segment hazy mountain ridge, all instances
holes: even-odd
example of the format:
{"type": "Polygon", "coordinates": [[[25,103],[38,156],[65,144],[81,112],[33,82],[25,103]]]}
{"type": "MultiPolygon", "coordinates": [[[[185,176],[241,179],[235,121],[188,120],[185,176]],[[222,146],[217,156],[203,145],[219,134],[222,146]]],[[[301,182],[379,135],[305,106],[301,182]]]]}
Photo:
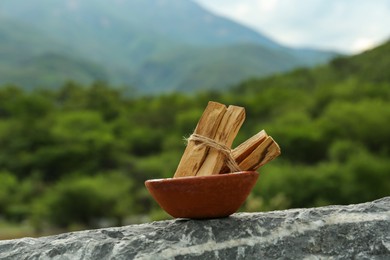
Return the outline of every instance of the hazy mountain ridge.
{"type": "MultiPolygon", "coordinates": [[[[0,4],[0,19],[6,21],[0,29],[8,28],[8,22],[12,20],[24,27],[25,33],[18,35],[19,29],[11,30],[11,34],[5,35],[6,40],[11,41],[13,46],[23,50],[18,56],[34,56],[39,48],[39,54],[50,53],[65,59],[62,65],[73,66],[81,71],[74,76],[74,70],[65,68],[61,80],[66,77],[84,82],[100,79],[106,79],[114,84],[126,84],[141,88],[141,92],[159,92],[176,90],[189,91],[201,88],[221,88],[240,81],[248,77],[256,77],[287,70],[299,66],[312,65],[329,60],[334,54],[329,52],[298,50],[284,47],[256,32],[227,19],[211,14],[192,1],[170,0],[115,0],[108,2],[101,0],[32,0],[28,2],[17,0],[2,0],[0,4]],[[38,42],[34,37],[36,31],[40,36],[38,42]],[[80,64],[87,66],[84,70],[80,64]]],[[[19,76],[9,80],[33,86],[46,83],[40,78],[45,78],[48,71],[37,72],[29,83],[17,79],[23,76],[24,66],[9,67],[7,59],[13,59],[11,52],[0,50],[0,54],[7,55],[0,63],[0,67],[7,67],[6,71],[17,69],[19,76]]],[[[10,77],[4,76],[1,84],[10,77]]],[[[4,39],[0,38],[1,50],[4,39]]]]}
{"type": "MultiPolygon", "coordinates": [[[[244,81],[237,85],[235,89],[239,93],[245,93],[248,95],[258,93],[263,88],[280,88],[285,89],[294,88],[313,89],[324,88],[339,89],[339,94],[350,90],[351,87],[357,86],[363,89],[368,89],[373,92],[378,91],[386,86],[390,81],[390,75],[387,70],[390,66],[390,39],[374,48],[352,56],[340,56],[331,60],[328,64],[312,68],[297,69],[287,73],[275,75],[264,78],[258,78],[244,81]]],[[[367,99],[373,93],[367,93],[367,99]]]]}

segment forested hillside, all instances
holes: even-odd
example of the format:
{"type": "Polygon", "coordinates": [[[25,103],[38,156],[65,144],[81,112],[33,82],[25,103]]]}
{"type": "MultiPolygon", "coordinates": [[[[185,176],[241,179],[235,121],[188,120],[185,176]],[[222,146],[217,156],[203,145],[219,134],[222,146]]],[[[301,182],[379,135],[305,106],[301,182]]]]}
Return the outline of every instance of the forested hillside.
{"type": "Polygon", "coordinates": [[[20,0],[1,0],[0,5],[0,84],[11,83],[19,85],[23,88],[32,88],[43,87],[55,89],[67,80],[75,80],[86,85],[95,80],[105,80],[111,84],[136,87],[139,93],[159,93],[175,91],[190,92],[203,89],[222,89],[239,82],[248,77],[257,77],[288,70],[300,66],[311,66],[328,61],[335,53],[317,50],[295,49],[284,46],[249,28],[209,12],[192,1],[172,0],[115,0],[111,1],[99,0],[31,0],[27,2],[20,0]]]}
{"type": "Polygon", "coordinates": [[[235,143],[239,143],[264,128],[279,143],[282,150],[281,156],[259,170],[261,174],[257,184],[242,210],[254,211],[363,202],[390,195],[390,80],[388,72],[390,58],[389,43],[357,56],[334,59],[329,65],[310,70],[302,69],[264,79],[255,79],[244,82],[225,92],[202,92],[195,95],[171,94],[152,97],[132,97],[100,82],[87,86],[69,82],[57,91],[39,90],[27,92],[16,86],[3,86],[0,91],[0,227],[7,225],[10,235],[2,234],[3,238],[18,235],[10,226],[25,227],[23,235],[36,231],[48,232],[54,228],[73,229],[96,227],[106,224],[117,225],[167,217],[152,199],[143,186],[146,179],[172,177],[185,146],[183,137],[191,134],[204,108],[209,100],[244,106],[248,116],[235,143]]]}

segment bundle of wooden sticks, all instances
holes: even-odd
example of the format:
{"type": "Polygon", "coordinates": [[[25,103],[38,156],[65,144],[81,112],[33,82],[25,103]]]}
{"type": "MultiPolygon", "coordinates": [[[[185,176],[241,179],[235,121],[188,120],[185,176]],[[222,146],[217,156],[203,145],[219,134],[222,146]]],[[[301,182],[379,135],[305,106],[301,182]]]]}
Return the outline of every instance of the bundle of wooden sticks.
{"type": "Polygon", "coordinates": [[[242,171],[255,171],[260,167],[267,163],[276,157],[281,153],[278,144],[263,130],[236,147],[234,150],[230,148],[237,134],[245,119],[245,108],[231,105],[227,107],[223,104],[210,101],[203,113],[193,133],[188,139],[187,145],[173,178],[192,176],[203,176],[242,171]]]}

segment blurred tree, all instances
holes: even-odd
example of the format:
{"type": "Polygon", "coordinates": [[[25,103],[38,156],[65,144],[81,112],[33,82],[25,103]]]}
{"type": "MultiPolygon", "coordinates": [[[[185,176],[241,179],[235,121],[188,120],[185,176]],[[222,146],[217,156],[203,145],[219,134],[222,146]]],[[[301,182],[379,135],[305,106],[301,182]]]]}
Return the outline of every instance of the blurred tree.
{"type": "Polygon", "coordinates": [[[0,217],[9,217],[9,209],[13,202],[13,193],[14,195],[17,190],[18,184],[18,182],[15,176],[8,172],[2,171],[0,171],[0,217]]]}
{"type": "Polygon", "coordinates": [[[41,225],[40,221],[48,220],[53,225],[65,228],[72,224],[76,223],[88,228],[100,226],[98,222],[106,218],[115,220],[116,225],[121,225],[125,217],[132,213],[134,204],[131,196],[133,187],[132,181],[121,173],[111,172],[113,173],[100,174],[93,177],[80,176],[76,178],[70,178],[62,180],[52,187],[40,198],[35,201],[35,205],[33,211],[33,219],[41,225]]]}

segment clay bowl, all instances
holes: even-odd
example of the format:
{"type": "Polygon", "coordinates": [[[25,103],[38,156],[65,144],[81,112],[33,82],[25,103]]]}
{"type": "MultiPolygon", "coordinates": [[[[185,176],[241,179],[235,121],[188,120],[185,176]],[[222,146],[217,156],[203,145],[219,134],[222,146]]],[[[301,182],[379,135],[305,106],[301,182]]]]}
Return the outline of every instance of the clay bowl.
{"type": "Polygon", "coordinates": [[[158,204],[170,215],[177,218],[186,218],[201,219],[226,217],[236,212],[246,199],[258,179],[259,174],[254,171],[243,171],[241,172],[199,177],[188,177],[161,179],[147,180],[145,185],[158,204]]]}

